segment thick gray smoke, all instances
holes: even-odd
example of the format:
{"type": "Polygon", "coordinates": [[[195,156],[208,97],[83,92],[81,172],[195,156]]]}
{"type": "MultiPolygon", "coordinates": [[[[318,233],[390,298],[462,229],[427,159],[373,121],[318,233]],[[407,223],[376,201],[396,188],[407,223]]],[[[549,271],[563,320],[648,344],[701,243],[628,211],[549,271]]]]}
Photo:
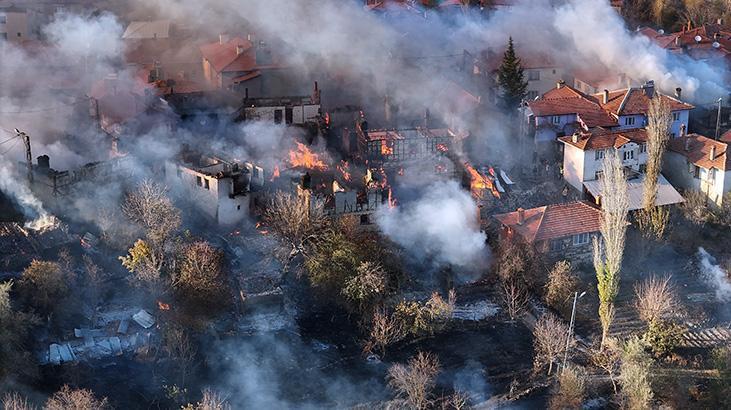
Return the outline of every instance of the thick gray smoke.
{"type": "Polygon", "coordinates": [[[476,267],[488,260],[489,254],[484,233],[479,230],[477,206],[471,196],[454,181],[435,182],[427,186],[418,199],[390,209],[384,209],[377,214],[377,224],[384,234],[419,257],[433,258],[438,264],[448,264],[461,267],[476,267]]]}
{"type": "Polygon", "coordinates": [[[25,226],[34,228],[43,224],[48,220],[49,216],[42,203],[30,190],[25,184],[25,180],[6,164],[0,165],[0,191],[10,196],[17,202],[26,218],[30,221],[25,226]]]}
{"type": "Polygon", "coordinates": [[[700,263],[700,270],[701,276],[708,286],[714,289],[717,300],[722,303],[727,303],[731,301],[731,281],[727,272],[718,265],[716,259],[706,251],[703,247],[699,247],[697,253],[700,263]]]}

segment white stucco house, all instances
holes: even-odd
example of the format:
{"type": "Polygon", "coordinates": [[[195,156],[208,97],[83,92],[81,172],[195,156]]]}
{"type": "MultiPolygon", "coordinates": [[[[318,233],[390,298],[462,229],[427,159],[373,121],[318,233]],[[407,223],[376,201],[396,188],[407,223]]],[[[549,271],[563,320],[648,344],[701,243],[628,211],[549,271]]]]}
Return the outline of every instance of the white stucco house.
{"type": "MultiPolygon", "coordinates": [[[[599,204],[601,196],[601,184],[599,180],[603,170],[603,161],[608,152],[615,151],[622,160],[623,165],[627,169],[630,210],[636,210],[642,208],[645,172],[647,160],[647,135],[645,129],[631,129],[611,131],[607,130],[595,130],[591,132],[576,133],[572,135],[558,138],[564,147],[563,164],[563,176],[567,183],[579,191],[594,199],[599,204]]],[[[660,206],[678,203],[683,201],[682,197],[661,174],[658,181],[658,190],[656,200],[656,205],[660,206]]]]}
{"type": "Polygon", "coordinates": [[[204,214],[223,226],[232,226],[242,221],[248,214],[256,188],[264,186],[264,174],[263,169],[248,162],[241,163],[210,156],[205,156],[189,151],[184,151],[176,162],[168,161],[165,165],[166,183],[174,193],[183,198],[204,214]]]}
{"type": "Polygon", "coordinates": [[[690,134],[670,141],[663,166],[663,170],[674,185],[682,189],[699,191],[706,195],[709,203],[718,206],[724,205],[724,195],[731,191],[731,158],[728,154],[728,142],[719,141],[697,134],[690,134]]]}

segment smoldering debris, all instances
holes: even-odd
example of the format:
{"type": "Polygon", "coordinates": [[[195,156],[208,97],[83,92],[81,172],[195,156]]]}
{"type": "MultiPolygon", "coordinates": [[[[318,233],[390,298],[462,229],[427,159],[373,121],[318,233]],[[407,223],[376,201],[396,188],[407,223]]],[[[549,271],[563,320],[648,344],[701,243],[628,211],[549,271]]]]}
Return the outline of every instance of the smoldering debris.
{"type": "Polygon", "coordinates": [[[710,287],[715,291],[716,299],[722,303],[728,303],[731,299],[731,279],[728,274],[718,263],[715,258],[706,251],[702,246],[698,248],[697,256],[700,264],[699,268],[700,268],[701,277],[706,283],[710,287]]]}

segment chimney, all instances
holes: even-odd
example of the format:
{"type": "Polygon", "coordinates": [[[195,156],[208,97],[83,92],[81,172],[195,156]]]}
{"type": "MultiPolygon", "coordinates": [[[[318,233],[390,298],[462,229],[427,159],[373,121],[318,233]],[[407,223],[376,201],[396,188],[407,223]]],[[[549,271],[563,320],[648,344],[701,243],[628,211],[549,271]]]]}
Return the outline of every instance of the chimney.
{"type": "Polygon", "coordinates": [[[525,221],[525,212],[523,208],[518,208],[517,210],[517,214],[518,218],[517,223],[519,225],[523,225],[525,221]]]}
{"type": "Polygon", "coordinates": [[[38,169],[41,170],[48,170],[50,167],[50,159],[48,155],[42,155],[37,157],[37,161],[38,169]]]}
{"type": "Polygon", "coordinates": [[[604,89],[603,92],[603,104],[607,104],[609,99],[609,91],[608,89],[604,89]]]}
{"type": "Polygon", "coordinates": [[[679,135],[681,138],[685,136],[686,132],[686,125],[683,123],[680,124],[679,135]]]}
{"type": "Polygon", "coordinates": [[[675,38],[675,46],[679,47],[680,45],[680,37],[678,36],[676,37],[675,38]]]}
{"type": "Polygon", "coordinates": [[[691,143],[690,138],[689,136],[686,136],[684,142],[684,148],[686,152],[690,151],[690,147],[691,143]]]}
{"type": "Polygon", "coordinates": [[[229,38],[227,34],[223,33],[222,33],[220,34],[219,35],[219,44],[223,45],[224,44],[228,42],[229,38]]]}
{"type": "Polygon", "coordinates": [[[675,98],[679,100],[681,99],[682,95],[682,88],[678,87],[676,88],[675,89],[675,98]]]}
{"type": "Polygon", "coordinates": [[[558,80],[556,84],[556,88],[559,89],[564,85],[565,85],[565,81],[563,80],[558,80]]]}
{"type": "Polygon", "coordinates": [[[578,132],[574,132],[572,136],[572,142],[576,144],[579,140],[580,138],[580,134],[578,132]]]}
{"type": "Polygon", "coordinates": [[[715,159],[716,155],[716,149],[715,145],[711,145],[709,153],[709,160],[713,161],[715,159]]]}
{"type": "Polygon", "coordinates": [[[239,45],[236,46],[236,54],[237,56],[243,54],[244,52],[244,46],[239,44],[239,45]]]}
{"type": "Polygon", "coordinates": [[[654,81],[652,80],[648,80],[643,87],[642,87],[646,96],[651,99],[654,97],[654,81]]]}

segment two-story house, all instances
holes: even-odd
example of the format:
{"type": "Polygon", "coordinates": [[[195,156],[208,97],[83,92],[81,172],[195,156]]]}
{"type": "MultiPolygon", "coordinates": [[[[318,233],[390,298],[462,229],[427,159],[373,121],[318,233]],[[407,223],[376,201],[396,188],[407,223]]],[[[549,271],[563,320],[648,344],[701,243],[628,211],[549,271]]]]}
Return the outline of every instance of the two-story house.
{"type": "Polygon", "coordinates": [[[655,88],[653,81],[648,81],[641,87],[631,87],[624,89],[612,91],[605,90],[601,93],[592,95],[599,102],[604,110],[618,120],[618,129],[628,129],[646,126],[647,116],[651,99],[657,96],[665,101],[671,110],[672,122],[670,129],[671,138],[675,138],[681,135],[681,125],[688,126],[689,112],[695,107],[680,100],[682,90],[677,87],[675,97],[659,93],[655,88]]]}
{"type": "Polygon", "coordinates": [[[645,127],[647,120],[647,115],[651,99],[656,97],[665,100],[672,113],[671,137],[675,138],[680,135],[682,127],[687,126],[690,112],[694,107],[680,100],[681,89],[676,89],[676,97],[667,96],[656,91],[653,81],[648,81],[644,86],[611,91],[605,90],[601,93],[588,95],[562,83],[557,83],[557,87],[536,100],[527,102],[523,110],[527,126],[524,132],[533,136],[536,143],[553,142],[557,138],[582,130],[587,131],[597,127],[620,130],[645,127]]]}
{"type": "Polygon", "coordinates": [[[728,154],[729,143],[712,139],[698,134],[690,134],[670,141],[663,166],[664,171],[675,185],[683,189],[700,191],[707,197],[709,202],[717,206],[724,206],[724,197],[731,189],[731,158],[728,154]]]}
{"type": "Polygon", "coordinates": [[[0,7],[0,42],[7,41],[15,43],[19,43],[27,40],[29,27],[28,22],[28,12],[24,9],[13,6],[8,7],[0,7]]]}
{"type": "MultiPolygon", "coordinates": [[[[627,181],[630,206],[630,210],[641,209],[644,189],[645,170],[647,161],[647,135],[644,129],[611,130],[595,130],[591,132],[576,133],[571,136],[560,137],[559,141],[563,144],[563,176],[567,183],[579,191],[593,198],[596,203],[601,203],[601,184],[599,180],[603,170],[603,162],[606,155],[611,151],[616,152],[622,160],[628,177],[627,181]]],[[[661,174],[658,179],[658,189],[656,197],[656,206],[662,206],[682,202],[682,197],[661,174]]]]}

